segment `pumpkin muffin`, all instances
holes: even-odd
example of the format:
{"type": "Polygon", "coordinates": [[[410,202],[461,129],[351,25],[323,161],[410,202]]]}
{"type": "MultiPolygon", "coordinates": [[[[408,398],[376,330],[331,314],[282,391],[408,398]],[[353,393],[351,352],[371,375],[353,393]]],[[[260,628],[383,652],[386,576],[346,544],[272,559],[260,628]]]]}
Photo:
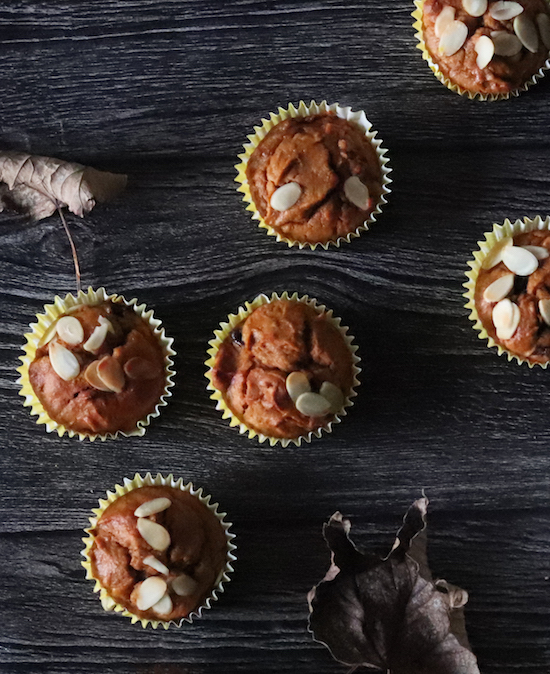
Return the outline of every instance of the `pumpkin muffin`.
{"type": "Polygon", "coordinates": [[[478,316],[487,334],[507,351],[531,363],[544,364],[550,362],[550,231],[535,230],[501,239],[485,259],[477,277],[474,299],[478,316]]]}
{"type": "Polygon", "coordinates": [[[353,393],[357,373],[355,347],[350,346],[351,340],[329,313],[295,297],[261,302],[239,320],[230,321],[231,328],[213,351],[208,376],[213,388],[234,417],[242,424],[242,428],[250,430],[264,439],[283,440],[284,444],[330,427],[331,422],[338,420],[353,393]]]}
{"type": "Polygon", "coordinates": [[[227,533],[230,525],[224,522],[224,515],[217,512],[217,504],[211,506],[209,497],[204,497],[201,490],[194,490],[192,485],[159,476],[153,479],[149,474],[144,480],[137,474],[133,481],[125,480],[125,487],[116,487],[116,493],[108,493],[108,501],[101,501],[87,534],[84,565],[88,572],[88,577],[96,580],[96,590],[100,590],[105,609],[122,610],[145,627],[151,621],[154,627],[184,620],[191,621],[193,616],[200,616],[202,608],[208,608],[219,592],[223,591],[222,581],[228,581],[227,573],[233,570],[230,562],[236,558],[230,552],[236,548],[231,542],[233,534],[227,533]]]}
{"type": "Polygon", "coordinates": [[[550,46],[550,7],[547,0],[423,0],[415,4],[420,7],[421,19],[421,34],[425,47],[440,78],[448,85],[457,85],[460,89],[459,93],[468,92],[475,95],[501,97],[517,92],[533,81],[547,64],[550,46]]]}
{"type": "Polygon", "coordinates": [[[28,335],[27,356],[23,361],[28,363],[28,368],[22,367],[22,383],[27,376],[33,413],[40,407],[40,423],[50,423],[57,429],[89,438],[114,436],[119,432],[125,434],[142,434],[149,417],[157,414],[170,385],[171,343],[158,328],[159,321],[154,321],[149,311],[147,315],[138,313],[120,298],[110,299],[103,294],[89,290],[88,295],[82,293],[77,304],[62,306],[60,311],[56,304],[45,308],[58,308],[55,317],[41,316],[44,331],[38,338],[36,331],[28,335]],[[89,302],[91,294],[97,295],[98,301],[89,302]]]}

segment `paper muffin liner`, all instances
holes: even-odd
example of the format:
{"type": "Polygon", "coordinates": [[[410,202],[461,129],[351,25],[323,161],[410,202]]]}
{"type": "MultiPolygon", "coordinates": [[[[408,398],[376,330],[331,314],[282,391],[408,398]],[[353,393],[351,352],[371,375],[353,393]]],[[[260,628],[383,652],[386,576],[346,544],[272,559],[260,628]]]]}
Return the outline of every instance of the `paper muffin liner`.
{"type": "Polygon", "coordinates": [[[422,53],[422,58],[427,62],[429,67],[437,79],[450,90],[462,96],[466,96],[471,100],[489,101],[504,100],[519,96],[522,92],[526,91],[544,77],[547,70],[550,69],[550,58],[548,58],[539,70],[519,88],[506,93],[492,94],[486,94],[479,92],[468,90],[453,82],[441,71],[438,65],[433,59],[425,43],[423,35],[423,10],[424,0],[414,0],[415,10],[411,13],[414,20],[413,27],[416,30],[415,37],[418,41],[416,46],[422,53]]]}
{"type": "Polygon", "coordinates": [[[479,317],[475,304],[475,290],[479,272],[484,261],[493,247],[505,238],[512,238],[520,234],[530,232],[534,230],[550,230],[550,215],[543,219],[540,215],[532,219],[526,217],[522,220],[511,221],[507,218],[502,225],[494,223],[492,232],[485,233],[485,240],[478,242],[479,249],[473,252],[473,260],[468,260],[468,265],[472,270],[466,272],[468,281],[462,285],[468,290],[463,295],[467,300],[465,308],[470,310],[469,318],[474,322],[474,328],[478,333],[479,339],[488,340],[487,347],[496,347],[499,355],[505,354],[509,361],[515,360],[518,364],[527,363],[530,368],[536,365],[546,369],[549,363],[533,362],[509,351],[491,337],[484,327],[479,317]]]}
{"type": "Polygon", "coordinates": [[[387,203],[387,196],[391,191],[388,186],[393,181],[388,177],[391,170],[388,165],[387,150],[382,147],[382,142],[377,136],[377,132],[372,129],[372,125],[367,119],[363,111],[353,112],[350,107],[342,107],[337,103],[329,105],[324,100],[319,104],[312,100],[308,106],[304,101],[300,101],[297,108],[292,103],[285,109],[279,106],[278,113],[270,113],[269,119],[263,118],[260,126],[255,126],[253,134],[247,136],[249,142],[244,144],[244,153],[238,155],[240,162],[235,167],[237,174],[235,181],[239,184],[238,191],[243,194],[243,200],[247,205],[245,209],[252,212],[252,220],[259,220],[259,227],[266,230],[268,235],[276,237],[277,241],[286,243],[289,247],[296,246],[301,249],[309,247],[313,251],[318,245],[326,250],[332,245],[338,247],[344,242],[348,243],[354,238],[359,237],[362,232],[368,230],[370,224],[374,223],[382,212],[382,206],[387,203]],[[361,226],[344,236],[322,243],[299,242],[284,236],[266,223],[256,208],[251,195],[246,172],[248,161],[254,150],[272,128],[281,122],[289,118],[304,117],[315,114],[333,112],[340,117],[361,128],[375,150],[379,161],[382,179],[382,194],[375,208],[361,226]]]}
{"type": "Polygon", "coordinates": [[[358,365],[360,359],[356,354],[357,346],[353,344],[354,338],[347,334],[349,328],[341,325],[341,319],[333,316],[333,312],[317,302],[317,300],[306,295],[300,297],[297,292],[291,295],[285,292],[281,295],[274,293],[269,297],[263,293],[250,302],[245,302],[244,306],[239,307],[236,314],[230,314],[226,322],[222,322],[219,329],[214,331],[215,338],[209,341],[208,358],[204,364],[209,368],[205,375],[209,382],[206,388],[212,392],[210,398],[216,401],[216,409],[221,410],[223,419],[230,419],[230,427],[238,427],[240,434],[248,433],[249,439],[257,438],[260,443],[267,441],[272,447],[279,443],[286,448],[291,442],[300,447],[302,441],[310,443],[313,437],[321,437],[323,431],[331,434],[333,425],[341,422],[342,418],[347,415],[346,409],[354,405],[352,400],[357,394],[355,389],[359,384],[358,376],[362,369],[358,365]],[[295,438],[282,438],[265,435],[247,426],[229,407],[225,401],[222,392],[217,389],[213,383],[213,370],[217,353],[221,345],[235,327],[251,314],[256,308],[277,300],[286,300],[303,302],[314,309],[319,314],[324,314],[326,318],[341,334],[351,353],[353,381],[351,389],[340,412],[334,415],[330,421],[316,429],[295,438]]]}
{"type": "Polygon", "coordinates": [[[81,552],[85,559],[81,564],[86,569],[86,578],[95,580],[94,592],[99,592],[100,599],[104,610],[117,612],[131,619],[132,624],[139,622],[144,629],[150,624],[155,630],[160,626],[167,630],[171,624],[180,627],[185,623],[192,623],[194,619],[201,618],[204,610],[211,608],[213,602],[219,599],[219,595],[225,591],[224,585],[230,581],[229,574],[234,571],[232,564],[237,558],[233,553],[237,546],[232,542],[236,536],[228,530],[233,525],[225,520],[227,513],[218,511],[219,503],[211,503],[211,496],[203,494],[202,488],[195,489],[191,482],[184,484],[183,478],[175,479],[171,473],[167,477],[157,474],[154,478],[149,472],[143,477],[137,472],[133,479],[124,478],[123,485],[115,485],[114,491],[108,491],[105,499],[99,499],[99,507],[91,510],[95,514],[89,518],[90,527],[84,530],[87,536],[81,540],[86,546],[81,552]],[[227,548],[226,563],[218,575],[215,585],[203,603],[186,617],[180,619],[167,621],[139,617],[131,612],[125,607],[115,601],[97,579],[93,576],[90,555],[90,551],[95,539],[93,531],[103,513],[109,505],[125,494],[145,486],[168,486],[188,492],[199,500],[218,520],[225,533],[227,548]]]}
{"type": "Polygon", "coordinates": [[[165,406],[172,393],[174,371],[172,358],[175,354],[172,338],[167,337],[159,319],[154,318],[152,309],[148,311],[145,304],[139,304],[137,299],[126,300],[122,295],[108,294],[104,288],[100,288],[96,291],[89,287],[87,292],[81,291],[75,296],[70,293],[64,298],[56,296],[53,304],[45,305],[43,314],[37,314],[37,323],[30,323],[31,332],[25,334],[26,344],[22,347],[26,355],[19,357],[23,364],[16,370],[21,374],[17,382],[21,387],[19,394],[25,398],[23,405],[31,408],[30,415],[38,415],[37,424],[45,424],[47,432],[56,431],[60,437],[66,433],[71,437],[77,435],[80,440],[87,438],[92,442],[98,438],[103,441],[116,438],[120,435],[126,437],[144,435],[147,427],[152,419],[160,415],[161,408],[165,406]],[[153,333],[158,339],[163,351],[165,383],[164,391],[152,412],[138,422],[135,429],[130,432],[117,431],[116,433],[98,434],[75,431],[51,419],[32,388],[29,378],[29,368],[35,357],[37,349],[48,337],[53,325],[61,315],[68,312],[78,304],[96,305],[108,300],[121,303],[131,308],[150,326],[153,333]]]}

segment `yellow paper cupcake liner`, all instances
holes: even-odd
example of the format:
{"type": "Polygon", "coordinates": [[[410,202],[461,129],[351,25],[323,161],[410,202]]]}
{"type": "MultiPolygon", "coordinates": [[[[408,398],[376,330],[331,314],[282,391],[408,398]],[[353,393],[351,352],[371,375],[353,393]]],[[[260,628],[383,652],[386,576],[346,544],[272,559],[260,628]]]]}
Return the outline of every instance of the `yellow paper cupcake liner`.
{"type": "Polygon", "coordinates": [[[260,443],[267,441],[272,447],[279,443],[286,448],[291,442],[300,447],[302,441],[310,443],[313,437],[321,437],[323,432],[330,433],[334,424],[341,422],[342,418],[347,415],[346,409],[354,405],[351,399],[357,396],[355,389],[359,384],[358,376],[361,370],[358,366],[360,359],[356,354],[357,346],[353,344],[353,337],[347,334],[349,329],[341,324],[341,319],[333,316],[333,312],[306,295],[299,297],[297,292],[291,295],[285,292],[281,295],[274,293],[269,297],[263,293],[250,302],[245,302],[244,306],[239,307],[236,314],[230,314],[226,322],[222,322],[219,329],[214,331],[215,338],[209,341],[210,348],[207,352],[209,356],[205,363],[208,369],[205,375],[209,382],[206,389],[213,392],[209,398],[216,401],[216,409],[221,410],[223,419],[230,419],[230,427],[238,427],[240,434],[248,434],[249,438],[257,438],[260,443]],[[353,381],[351,390],[346,398],[341,411],[327,424],[296,438],[281,438],[265,435],[250,428],[235,414],[231,410],[226,403],[221,392],[213,385],[213,368],[215,364],[216,355],[221,345],[235,327],[259,307],[277,300],[286,300],[303,302],[314,309],[317,313],[322,314],[339,330],[352,355],[353,381]]]}
{"type": "Polygon", "coordinates": [[[86,292],[80,291],[76,297],[70,293],[64,298],[56,296],[53,304],[45,305],[43,314],[37,314],[37,323],[30,323],[31,332],[25,334],[26,343],[23,347],[25,354],[19,358],[23,364],[16,370],[21,374],[17,382],[21,387],[19,394],[25,398],[23,405],[31,408],[30,415],[38,415],[37,424],[45,424],[47,433],[56,431],[60,437],[66,433],[71,437],[77,435],[80,440],[87,438],[91,441],[113,439],[119,436],[143,436],[151,420],[160,415],[160,409],[167,404],[174,383],[172,379],[174,375],[172,356],[176,355],[172,347],[173,339],[166,336],[160,320],[154,318],[152,310],[147,310],[146,305],[137,303],[137,299],[126,300],[123,296],[115,294],[107,294],[104,288],[100,288],[96,291],[90,287],[86,292]],[[74,431],[51,419],[32,388],[29,378],[29,368],[35,357],[37,348],[48,339],[55,323],[61,315],[68,312],[78,304],[96,305],[108,300],[121,303],[132,308],[144,321],[148,323],[163,349],[165,369],[165,386],[164,391],[154,410],[138,422],[134,431],[101,434],[85,433],[74,431]]]}
{"type": "Polygon", "coordinates": [[[522,92],[526,91],[540,79],[544,77],[547,70],[550,69],[550,58],[546,60],[543,66],[528,80],[519,88],[509,92],[498,94],[486,94],[465,89],[451,81],[440,69],[437,63],[434,62],[431,55],[426,46],[423,35],[423,10],[424,0],[414,0],[415,10],[411,13],[414,20],[413,27],[416,30],[415,37],[418,41],[417,48],[422,52],[422,56],[437,79],[450,90],[462,96],[466,96],[471,100],[489,101],[504,100],[519,96],[522,92]]]}
{"type": "Polygon", "coordinates": [[[238,155],[240,162],[235,167],[237,174],[235,181],[239,184],[238,191],[243,194],[243,200],[247,205],[245,209],[252,212],[252,220],[259,220],[259,227],[266,230],[268,235],[276,237],[277,241],[286,243],[289,247],[296,246],[302,249],[308,247],[314,251],[318,245],[326,250],[332,245],[338,247],[344,242],[348,243],[354,238],[359,237],[362,232],[368,230],[370,224],[374,223],[382,212],[382,206],[387,203],[387,196],[390,192],[388,185],[393,181],[388,177],[391,170],[388,165],[387,150],[382,147],[382,142],[377,136],[377,132],[372,129],[372,125],[367,119],[363,111],[353,112],[350,107],[342,107],[337,103],[329,105],[324,100],[319,104],[312,100],[307,106],[304,101],[300,101],[297,108],[292,103],[285,109],[279,106],[278,113],[270,113],[269,119],[262,118],[260,126],[255,126],[253,134],[247,136],[249,142],[243,145],[244,153],[238,155]],[[249,158],[255,149],[271,129],[281,122],[291,117],[304,117],[329,111],[357,126],[362,130],[376,151],[380,165],[382,178],[382,194],[375,208],[362,225],[346,235],[330,241],[322,243],[298,242],[282,235],[265,222],[256,208],[251,195],[246,174],[246,170],[249,158]]]}
{"type": "Polygon", "coordinates": [[[90,527],[84,530],[89,535],[81,540],[86,546],[80,553],[86,558],[81,564],[86,569],[86,578],[95,580],[94,592],[99,592],[101,602],[104,610],[117,612],[131,619],[132,624],[139,622],[144,629],[150,624],[155,630],[160,626],[167,630],[171,624],[179,628],[185,623],[192,623],[194,619],[201,618],[203,611],[212,607],[212,603],[219,599],[219,595],[225,591],[224,585],[230,581],[229,574],[234,571],[232,564],[236,559],[234,553],[236,546],[232,541],[236,536],[228,530],[233,525],[225,520],[227,513],[218,511],[219,503],[211,503],[211,496],[203,494],[202,488],[195,489],[191,482],[184,484],[183,478],[175,479],[172,474],[165,477],[158,473],[154,478],[149,472],[143,477],[137,472],[133,479],[125,478],[122,485],[115,485],[114,491],[108,491],[105,499],[99,499],[99,508],[92,509],[94,516],[90,517],[90,527]],[[125,494],[143,486],[168,486],[188,492],[199,500],[219,521],[225,533],[227,545],[227,554],[225,566],[220,572],[213,589],[210,594],[201,605],[186,617],[176,621],[167,621],[144,618],[137,616],[115,601],[93,575],[90,557],[90,551],[94,541],[93,531],[106,508],[120,497],[125,494]]]}
{"type": "Polygon", "coordinates": [[[485,259],[494,246],[504,239],[514,237],[520,234],[530,232],[534,230],[550,230],[550,215],[543,219],[540,215],[532,219],[526,218],[512,222],[507,218],[502,225],[494,223],[492,232],[485,233],[485,240],[478,242],[479,249],[473,252],[473,259],[467,263],[471,270],[466,272],[468,281],[462,285],[468,290],[463,295],[467,300],[465,308],[470,310],[469,318],[474,322],[474,328],[478,333],[478,339],[488,340],[487,347],[496,347],[499,355],[506,355],[509,362],[515,360],[518,364],[527,363],[530,368],[536,365],[546,369],[549,363],[532,362],[508,351],[499,344],[488,334],[479,317],[475,305],[475,289],[479,272],[485,259]]]}

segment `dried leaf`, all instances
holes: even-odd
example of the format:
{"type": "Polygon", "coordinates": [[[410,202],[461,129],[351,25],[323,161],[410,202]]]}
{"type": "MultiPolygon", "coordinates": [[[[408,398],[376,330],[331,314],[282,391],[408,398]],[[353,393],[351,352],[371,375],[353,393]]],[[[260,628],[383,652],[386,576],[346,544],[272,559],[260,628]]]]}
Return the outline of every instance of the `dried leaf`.
{"type": "Polygon", "coordinates": [[[103,202],[113,198],[124,189],[128,178],[124,175],[103,172],[77,163],[68,162],[53,158],[13,152],[0,152],[0,181],[6,185],[0,185],[0,212],[5,208],[14,208],[38,220],[51,216],[56,210],[66,207],[75,214],[81,217],[92,209],[96,202],[103,202]]]}
{"type": "Polygon", "coordinates": [[[434,581],[427,563],[425,517],[429,500],[422,498],[413,503],[407,512],[390,554],[384,559],[359,552],[349,537],[351,523],[337,511],[323,528],[323,534],[332,553],[332,563],[324,579],[307,595],[310,606],[310,627],[316,640],[326,645],[337,660],[349,665],[377,668],[393,674],[479,674],[476,658],[470,650],[464,624],[463,607],[468,598],[466,592],[441,580],[434,581]]]}

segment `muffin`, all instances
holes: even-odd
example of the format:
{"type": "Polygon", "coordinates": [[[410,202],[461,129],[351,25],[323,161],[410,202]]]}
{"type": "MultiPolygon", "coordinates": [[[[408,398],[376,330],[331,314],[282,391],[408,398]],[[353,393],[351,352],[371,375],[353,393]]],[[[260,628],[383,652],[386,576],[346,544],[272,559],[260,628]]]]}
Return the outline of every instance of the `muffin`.
{"type": "Polygon", "coordinates": [[[33,405],[33,413],[40,413],[39,423],[48,423],[48,430],[57,429],[61,436],[65,430],[81,437],[113,437],[118,433],[125,435],[142,434],[150,418],[158,414],[158,408],[169,394],[171,371],[172,340],[167,339],[150,312],[146,314],[144,305],[135,307],[136,300],[129,303],[117,296],[108,297],[102,289],[96,293],[90,289],[87,294],[81,292],[77,299],[70,296],[64,301],[57,298],[56,304],[45,307],[48,311],[30,333],[22,368],[23,395],[27,397],[26,404],[33,405]]]}
{"type": "Polygon", "coordinates": [[[302,102],[297,110],[292,106],[267,120],[263,120],[263,128],[255,128],[256,134],[240,156],[243,162],[236,167],[239,173],[237,179],[255,217],[268,232],[290,245],[327,247],[356,236],[375,220],[388,191],[387,161],[363,113],[352,113],[350,109],[324,103],[319,106],[312,102],[308,108],[302,102]]]}
{"type": "Polygon", "coordinates": [[[508,220],[503,227],[495,227],[494,232],[487,236],[488,242],[486,250],[476,256],[474,263],[470,263],[474,271],[468,274],[470,281],[466,286],[470,289],[466,296],[471,300],[470,308],[474,310],[471,317],[482,332],[480,336],[489,338],[489,344],[499,346],[499,353],[504,352],[522,362],[547,366],[550,358],[550,218],[518,221],[513,226],[508,220]]]}
{"type": "Polygon", "coordinates": [[[550,7],[547,0],[497,0],[416,0],[417,10],[413,15],[417,20],[415,27],[419,28],[420,47],[437,77],[450,88],[470,96],[486,99],[506,98],[525,89],[540,77],[549,64],[548,60],[550,45],[550,7]]]}
{"type": "Polygon", "coordinates": [[[264,294],[237,314],[229,317],[229,323],[222,325],[211,345],[208,378],[219,408],[232,419],[232,425],[240,425],[241,433],[249,432],[250,437],[258,436],[261,443],[268,438],[272,445],[279,441],[285,446],[292,442],[299,445],[302,439],[310,440],[312,435],[320,436],[322,430],[330,430],[332,422],[339,422],[353,396],[359,370],[352,339],[325,308],[317,305],[315,301],[285,294],[280,299],[276,294],[269,300],[264,294]]]}
{"type": "Polygon", "coordinates": [[[235,547],[231,541],[234,536],[227,531],[231,525],[223,521],[224,515],[217,512],[217,504],[210,505],[210,497],[202,497],[202,489],[194,490],[192,484],[183,485],[183,481],[158,475],[153,479],[149,474],[143,479],[137,474],[133,481],[125,480],[125,487],[117,486],[116,493],[109,493],[91,519],[83,553],[88,577],[96,580],[96,591],[100,590],[104,608],[121,611],[135,622],[141,621],[144,628],[150,621],[155,628],[160,624],[191,622],[193,617],[200,617],[203,608],[208,608],[219,592],[223,592],[222,581],[228,581],[235,547]]]}

